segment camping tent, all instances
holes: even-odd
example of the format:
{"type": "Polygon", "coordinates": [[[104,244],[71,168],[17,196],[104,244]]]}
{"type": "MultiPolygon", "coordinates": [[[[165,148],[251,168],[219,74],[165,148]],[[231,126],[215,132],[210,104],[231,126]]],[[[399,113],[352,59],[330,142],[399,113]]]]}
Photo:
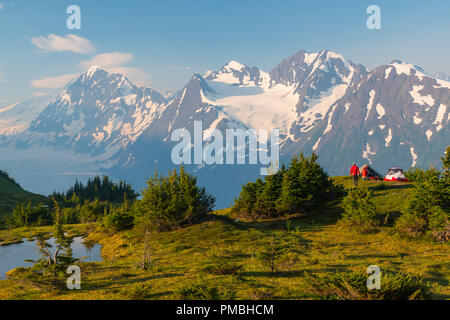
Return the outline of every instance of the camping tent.
{"type": "Polygon", "coordinates": [[[373,168],[366,164],[367,165],[362,166],[360,170],[361,173],[361,175],[365,167],[366,169],[367,167],[367,176],[366,178],[374,180],[379,180],[381,179],[381,175],[373,169],[373,168]]]}
{"type": "Polygon", "coordinates": [[[408,180],[404,174],[402,169],[398,167],[394,167],[389,169],[387,174],[385,178],[383,179],[386,181],[402,181],[407,182],[408,180]]]}

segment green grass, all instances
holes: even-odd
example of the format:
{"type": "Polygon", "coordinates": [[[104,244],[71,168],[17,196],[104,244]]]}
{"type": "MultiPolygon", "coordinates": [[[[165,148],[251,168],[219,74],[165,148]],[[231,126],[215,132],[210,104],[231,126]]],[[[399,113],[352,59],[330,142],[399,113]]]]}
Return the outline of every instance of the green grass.
{"type": "Polygon", "coordinates": [[[34,204],[40,203],[41,202],[45,204],[49,203],[49,199],[47,197],[29,192],[23,189],[21,186],[9,179],[0,174],[0,213],[7,213],[11,212],[18,203],[30,201],[34,204]]]}
{"type": "MultiPolygon", "coordinates": [[[[287,231],[287,220],[236,221],[227,209],[211,214],[200,223],[181,229],[151,235],[150,240],[153,263],[153,268],[147,271],[138,268],[143,248],[142,230],[132,230],[110,235],[98,231],[90,234],[89,239],[102,243],[102,262],[81,264],[82,276],[82,289],[78,291],[43,292],[28,284],[14,280],[0,281],[0,299],[178,299],[187,288],[206,288],[211,291],[217,290],[218,296],[227,297],[231,295],[237,299],[314,299],[319,297],[312,293],[308,275],[330,276],[338,272],[365,272],[369,265],[379,265],[382,271],[403,272],[422,277],[432,285],[431,297],[435,299],[450,299],[450,245],[421,240],[412,240],[396,236],[389,225],[383,226],[380,232],[366,235],[349,232],[337,223],[342,212],[341,203],[335,201],[319,212],[302,217],[291,218],[291,228],[287,231]],[[276,233],[276,239],[289,249],[289,253],[278,262],[278,270],[274,273],[258,260],[257,253],[270,242],[272,233],[276,233]],[[220,269],[224,265],[240,265],[239,271],[222,274],[207,271],[207,266],[215,266],[220,269]]],[[[384,213],[399,214],[411,193],[412,184],[360,181],[362,185],[373,188],[376,202],[384,213]]],[[[336,182],[351,188],[351,180],[347,177],[336,177],[336,182]]],[[[5,231],[0,238],[7,236],[5,231]]]]}

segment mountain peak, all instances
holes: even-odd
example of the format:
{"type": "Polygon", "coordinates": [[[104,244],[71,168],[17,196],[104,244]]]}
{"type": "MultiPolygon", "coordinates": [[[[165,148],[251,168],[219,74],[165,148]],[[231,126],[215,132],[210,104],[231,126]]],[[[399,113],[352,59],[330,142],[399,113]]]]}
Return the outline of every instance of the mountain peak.
{"type": "Polygon", "coordinates": [[[336,59],[339,59],[345,62],[346,60],[343,55],[337,52],[332,51],[328,50],[326,50],[325,49],[324,54],[326,53],[327,60],[328,59],[332,58],[336,59]]]}
{"type": "Polygon", "coordinates": [[[99,81],[105,85],[111,85],[113,84],[119,87],[126,88],[131,88],[136,86],[124,75],[119,73],[111,73],[102,68],[98,66],[92,66],[73,81],[76,82],[80,82],[90,86],[97,85],[99,81]]]}
{"type": "Polygon", "coordinates": [[[195,73],[191,79],[191,81],[204,81],[204,79],[199,73],[195,73]]]}
{"type": "Polygon", "coordinates": [[[221,69],[228,72],[235,71],[242,71],[242,69],[246,68],[246,66],[234,60],[232,60],[221,69]]]}
{"type": "Polygon", "coordinates": [[[99,71],[107,72],[100,67],[101,66],[93,65],[95,66],[91,66],[85,73],[86,77],[89,78],[93,76],[93,75],[99,71]]]}
{"type": "Polygon", "coordinates": [[[422,67],[406,62],[397,59],[392,61],[389,65],[395,68],[397,74],[403,74],[410,75],[414,74],[419,76],[419,78],[423,77],[424,76],[430,77],[430,76],[422,67]]]}
{"type": "Polygon", "coordinates": [[[395,64],[404,64],[404,62],[398,59],[393,60],[390,64],[392,65],[395,64]]]}

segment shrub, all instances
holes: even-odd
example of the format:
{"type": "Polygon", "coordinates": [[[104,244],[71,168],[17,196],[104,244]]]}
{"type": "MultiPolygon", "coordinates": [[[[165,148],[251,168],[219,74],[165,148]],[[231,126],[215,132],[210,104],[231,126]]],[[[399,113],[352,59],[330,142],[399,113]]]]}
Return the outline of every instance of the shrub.
{"type": "Polygon", "coordinates": [[[65,224],[76,224],[81,222],[80,215],[80,207],[78,204],[77,206],[69,208],[62,208],[62,215],[64,223],[65,224]]]}
{"type": "Polygon", "coordinates": [[[285,213],[296,213],[316,209],[322,206],[325,201],[331,196],[331,192],[333,188],[333,184],[328,175],[317,162],[318,157],[313,152],[312,157],[306,158],[301,154],[292,159],[290,166],[284,175],[281,187],[282,189],[281,194],[277,202],[277,206],[279,210],[285,213]]]}
{"type": "Polygon", "coordinates": [[[270,242],[265,245],[257,255],[258,260],[266,267],[267,267],[273,275],[277,270],[277,266],[280,260],[284,253],[286,253],[286,248],[279,243],[281,242],[277,240],[279,239],[275,239],[275,235],[272,235],[270,242]]]}
{"type": "Polygon", "coordinates": [[[415,184],[413,196],[409,203],[405,213],[396,221],[395,229],[402,235],[413,237],[418,237],[424,235],[428,235],[438,241],[448,241],[450,238],[450,177],[448,165],[449,161],[450,147],[449,146],[446,157],[442,158],[444,171],[441,172],[435,169],[429,169],[423,176],[421,181],[415,184]]]}
{"type": "Polygon", "coordinates": [[[379,290],[375,289],[371,290],[367,289],[367,283],[368,275],[364,273],[338,273],[334,275],[326,276],[318,276],[310,275],[308,279],[313,293],[325,299],[348,300],[410,300],[423,299],[428,297],[430,286],[424,283],[423,279],[419,277],[409,275],[405,273],[382,272],[381,277],[381,287],[379,290]]]}
{"type": "Polygon", "coordinates": [[[27,203],[21,203],[14,208],[12,215],[9,219],[9,224],[15,227],[34,226],[42,226],[51,225],[53,220],[51,214],[50,210],[42,204],[37,204],[39,205],[33,207],[30,201],[27,203]]]}
{"type": "Polygon", "coordinates": [[[129,299],[134,300],[141,300],[145,299],[148,295],[150,290],[149,287],[145,286],[141,284],[136,284],[129,288],[123,289],[120,291],[121,295],[122,295],[129,299]]]}
{"type": "Polygon", "coordinates": [[[434,207],[431,211],[428,221],[429,221],[429,227],[431,236],[437,241],[441,242],[450,241],[450,213],[445,211],[439,207],[434,207]]]}
{"type": "Polygon", "coordinates": [[[372,192],[365,188],[355,188],[350,190],[347,196],[343,199],[344,213],[341,222],[344,225],[360,233],[368,233],[377,231],[380,224],[381,216],[377,207],[372,201],[372,192]]]}
{"type": "Polygon", "coordinates": [[[257,189],[260,189],[257,194],[258,196],[256,200],[255,207],[255,212],[259,215],[276,216],[280,214],[280,213],[277,207],[277,202],[280,198],[282,194],[282,185],[284,177],[286,170],[283,165],[281,169],[276,173],[272,175],[266,176],[264,183],[257,184],[257,189]]]}
{"type": "Polygon", "coordinates": [[[250,299],[255,300],[273,300],[274,296],[274,292],[272,289],[264,288],[256,288],[250,292],[250,299]]]}
{"type": "Polygon", "coordinates": [[[287,168],[283,167],[276,173],[265,177],[264,180],[258,179],[255,183],[251,182],[244,185],[238,199],[236,199],[233,207],[232,212],[238,215],[250,218],[273,217],[284,215],[308,212],[320,208],[329,199],[340,194],[340,189],[336,187],[326,173],[317,162],[317,156],[313,153],[311,157],[306,158],[301,154],[292,159],[290,166],[287,168]]]}
{"type": "Polygon", "coordinates": [[[408,171],[404,172],[407,179],[412,182],[420,182],[424,181],[427,176],[434,169],[424,170],[422,169],[417,167],[415,168],[411,167],[408,171]]]}
{"type": "Polygon", "coordinates": [[[201,283],[197,283],[182,287],[178,289],[178,294],[180,299],[191,300],[233,300],[235,297],[235,293],[229,290],[225,290],[221,292],[218,287],[214,285],[201,283]]]}
{"type": "Polygon", "coordinates": [[[427,220],[423,218],[417,216],[413,214],[407,214],[404,214],[398,218],[395,224],[395,227],[398,233],[402,235],[408,236],[412,238],[417,238],[423,235],[427,229],[427,220]]]}
{"type": "Polygon", "coordinates": [[[133,227],[134,223],[134,217],[126,212],[125,213],[121,211],[116,209],[111,213],[107,215],[104,219],[104,226],[114,232],[123,230],[130,229],[133,227]]]}
{"type": "Polygon", "coordinates": [[[208,266],[203,269],[203,272],[215,275],[238,275],[243,266],[241,265],[236,264],[232,263],[225,263],[217,265],[212,265],[208,266]]]}
{"type": "Polygon", "coordinates": [[[243,186],[241,191],[240,196],[233,207],[232,211],[240,215],[250,217],[261,215],[261,213],[257,204],[258,200],[260,196],[259,196],[264,188],[264,183],[261,179],[257,179],[255,183],[250,182],[243,186]]]}
{"type": "Polygon", "coordinates": [[[103,223],[106,228],[113,232],[121,231],[122,230],[131,229],[134,225],[134,217],[132,214],[132,210],[129,206],[127,198],[125,193],[123,202],[120,207],[115,207],[111,204],[108,211],[107,208],[104,208],[104,214],[103,223]]]}
{"type": "Polygon", "coordinates": [[[106,209],[106,211],[111,208],[111,205],[107,202],[102,202],[97,199],[93,200],[95,201],[87,201],[87,199],[81,207],[80,206],[79,215],[82,222],[92,222],[97,221],[103,217],[106,209]]]}
{"type": "Polygon", "coordinates": [[[136,215],[148,218],[160,229],[168,229],[180,226],[186,223],[190,223],[211,211],[215,203],[215,198],[211,195],[207,194],[204,188],[197,187],[197,179],[193,176],[189,174],[181,166],[179,174],[176,170],[169,173],[169,177],[161,177],[156,173],[154,177],[149,179],[147,183],[148,187],[143,192],[143,196],[136,206],[136,215]]]}

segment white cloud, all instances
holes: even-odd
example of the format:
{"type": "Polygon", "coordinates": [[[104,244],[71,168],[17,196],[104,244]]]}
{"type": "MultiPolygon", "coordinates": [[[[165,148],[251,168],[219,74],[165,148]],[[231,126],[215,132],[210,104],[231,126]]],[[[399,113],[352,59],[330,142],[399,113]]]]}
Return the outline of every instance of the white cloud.
{"type": "Polygon", "coordinates": [[[35,80],[31,81],[31,86],[35,88],[60,88],[64,86],[73,79],[79,75],[77,74],[68,74],[60,76],[44,78],[44,79],[35,80]]]}
{"type": "Polygon", "coordinates": [[[118,67],[106,69],[108,71],[112,73],[118,73],[124,75],[130,80],[134,83],[139,86],[148,86],[149,84],[149,80],[150,76],[144,71],[138,68],[134,67],[128,67],[124,66],[122,67],[118,67]]]}
{"type": "Polygon", "coordinates": [[[95,48],[93,44],[87,39],[73,34],[69,34],[65,37],[61,37],[51,33],[48,37],[43,36],[31,38],[31,43],[35,45],[38,48],[45,52],[51,52],[53,51],[58,52],[71,51],[71,52],[87,54],[95,52],[95,48]]]}
{"type": "Polygon", "coordinates": [[[0,11],[4,9],[3,3],[0,3],[0,11]]]}
{"type": "MultiPolygon", "coordinates": [[[[89,60],[82,61],[78,66],[86,70],[93,66],[97,66],[111,73],[117,73],[125,75],[129,79],[137,85],[142,86],[147,86],[150,77],[146,72],[136,67],[124,66],[127,62],[129,62],[134,58],[133,54],[117,52],[110,53],[104,53],[96,55],[89,60]]],[[[34,80],[30,82],[31,86],[35,88],[49,88],[53,89],[60,88],[64,86],[80,74],[67,74],[55,77],[49,77],[42,79],[34,80]]],[[[41,94],[37,92],[36,94],[41,94]]]]}
{"type": "Polygon", "coordinates": [[[124,64],[130,61],[134,58],[133,54],[116,52],[110,53],[104,53],[96,55],[92,59],[80,62],[80,66],[86,69],[90,68],[92,66],[99,66],[102,68],[107,68],[116,67],[124,64]]]}
{"type": "Polygon", "coordinates": [[[78,65],[85,69],[87,69],[93,66],[98,66],[102,68],[111,73],[119,73],[124,75],[133,82],[138,85],[143,86],[148,85],[149,75],[144,71],[138,68],[134,67],[124,66],[124,64],[128,63],[134,58],[133,54],[127,53],[115,52],[110,53],[105,53],[99,54],[95,56],[89,60],[83,61],[78,65]]]}

